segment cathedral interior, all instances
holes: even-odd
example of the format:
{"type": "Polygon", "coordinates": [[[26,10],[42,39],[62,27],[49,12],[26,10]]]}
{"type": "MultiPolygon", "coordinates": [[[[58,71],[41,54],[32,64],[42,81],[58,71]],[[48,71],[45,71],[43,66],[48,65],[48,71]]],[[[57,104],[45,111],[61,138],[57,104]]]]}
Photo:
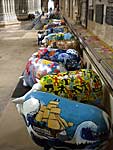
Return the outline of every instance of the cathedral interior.
{"type": "Polygon", "coordinates": [[[75,150],[80,149],[113,150],[113,76],[113,0],[0,0],[0,81],[0,150],[49,150],[66,149],[75,150]],[[76,53],[78,61],[72,56],[76,53]],[[69,57],[69,52],[63,52],[67,50],[72,50],[69,57]],[[71,98],[71,102],[67,103],[67,98],[71,98]],[[35,101],[38,96],[40,100],[39,102],[35,101]],[[49,100],[49,97],[54,98],[55,96],[55,100],[49,100]],[[50,67],[51,65],[55,67],[54,71],[50,67]],[[68,73],[61,74],[61,70],[68,73]],[[38,111],[35,115],[33,109],[34,109],[38,111]],[[38,83],[40,83],[37,87],[33,86],[38,83]],[[76,75],[76,81],[73,72],[73,70],[76,75]],[[100,145],[100,138],[103,143],[100,145]],[[38,71],[35,69],[39,65],[38,71]],[[45,74],[45,68],[47,68],[47,72],[45,74]],[[77,145],[73,147],[73,142],[77,145]],[[75,65],[79,68],[74,69],[75,65]],[[40,92],[46,92],[45,95],[40,92]],[[76,126],[76,131],[73,135],[75,128],[76,126]],[[37,95],[34,93],[38,90],[37,95]],[[78,72],[80,68],[82,72],[78,72]],[[54,73],[50,76],[50,72],[54,73]],[[58,75],[54,75],[57,71],[58,75]],[[37,79],[33,78],[37,75],[37,79]],[[30,109],[30,113],[26,114],[30,109]],[[39,107],[39,112],[36,107],[39,107]],[[80,113],[78,108],[81,108],[80,113]],[[51,37],[49,32],[53,35],[51,37]],[[73,48],[75,50],[72,54],[73,48]],[[105,129],[104,124],[107,126],[105,129]],[[28,134],[29,130],[31,135],[28,134]],[[56,22],[53,25],[52,22],[56,22]],[[57,29],[57,23],[59,27],[57,29]],[[39,64],[35,64],[39,61],[39,64]],[[82,104],[85,105],[83,108],[82,104]],[[39,58],[44,60],[39,60],[39,58]]]}

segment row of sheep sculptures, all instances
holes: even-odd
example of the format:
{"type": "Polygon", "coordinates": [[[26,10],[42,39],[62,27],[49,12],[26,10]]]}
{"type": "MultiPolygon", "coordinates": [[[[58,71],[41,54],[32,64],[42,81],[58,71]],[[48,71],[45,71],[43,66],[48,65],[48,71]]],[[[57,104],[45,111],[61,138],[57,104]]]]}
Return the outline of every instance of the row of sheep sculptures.
{"type": "Polygon", "coordinates": [[[38,33],[38,51],[34,53],[29,59],[26,65],[23,75],[23,86],[28,86],[32,88],[24,96],[14,99],[13,101],[16,105],[19,112],[24,117],[28,131],[36,144],[41,146],[48,150],[52,148],[55,149],[74,149],[72,150],[81,149],[106,149],[107,142],[112,136],[111,121],[109,115],[104,111],[102,103],[103,101],[103,90],[102,83],[100,78],[96,72],[90,69],[85,69],[83,63],[82,58],[77,47],[78,43],[74,36],[70,31],[65,22],[60,16],[59,19],[51,19],[47,18],[48,22],[38,33]]]}

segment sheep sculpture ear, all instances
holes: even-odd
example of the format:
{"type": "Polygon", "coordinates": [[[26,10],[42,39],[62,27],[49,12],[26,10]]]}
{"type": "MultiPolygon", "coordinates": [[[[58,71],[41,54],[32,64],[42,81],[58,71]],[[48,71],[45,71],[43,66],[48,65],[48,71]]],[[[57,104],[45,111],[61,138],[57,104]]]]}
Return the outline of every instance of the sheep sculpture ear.
{"type": "Polygon", "coordinates": [[[42,85],[40,83],[36,83],[36,85],[35,83],[30,91],[29,91],[23,96],[19,98],[17,98],[11,101],[14,103],[17,104],[23,104],[24,100],[25,102],[25,97],[29,94],[34,91],[37,91],[42,89],[42,85]]]}
{"type": "Polygon", "coordinates": [[[19,97],[21,98],[17,98],[11,101],[14,103],[17,104],[23,104],[25,100],[23,97],[19,97]]]}

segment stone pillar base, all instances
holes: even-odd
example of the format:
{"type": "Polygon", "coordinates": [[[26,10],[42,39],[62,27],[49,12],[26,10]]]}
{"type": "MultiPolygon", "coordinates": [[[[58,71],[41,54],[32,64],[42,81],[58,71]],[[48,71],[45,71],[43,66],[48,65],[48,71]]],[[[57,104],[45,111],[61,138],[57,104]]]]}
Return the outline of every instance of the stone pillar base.
{"type": "Polygon", "coordinates": [[[11,25],[15,24],[19,24],[19,20],[18,22],[17,17],[15,11],[15,1],[13,0],[0,0],[1,1],[0,5],[1,3],[1,10],[2,10],[0,14],[0,26],[11,25]]]}
{"type": "Polygon", "coordinates": [[[23,20],[27,20],[28,18],[28,14],[23,14],[21,15],[20,13],[18,16],[17,14],[17,18],[19,21],[23,20]]]}
{"type": "Polygon", "coordinates": [[[19,21],[1,21],[0,23],[0,27],[8,26],[9,25],[14,25],[22,23],[19,21]]]}
{"type": "Polygon", "coordinates": [[[21,22],[18,21],[15,13],[10,13],[12,14],[7,13],[5,14],[1,14],[0,17],[0,26],[10,25],[15,24],[19,24],[21,22]]]}

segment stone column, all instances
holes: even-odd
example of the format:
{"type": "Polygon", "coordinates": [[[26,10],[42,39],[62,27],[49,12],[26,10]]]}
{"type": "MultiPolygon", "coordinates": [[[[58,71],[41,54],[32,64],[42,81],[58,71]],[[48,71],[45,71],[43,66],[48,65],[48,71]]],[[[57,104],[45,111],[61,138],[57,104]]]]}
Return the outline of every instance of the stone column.
{"type": "Polygon", "coordinates": [[[35,11],[39,11],[41,13],[42,12],[41,7],[41,0],[34,0],[34,9],[35,11]]]}
{"type": "Polygon", "coordinates": [[[0,8],[1,6],[0,11],[0,25],[2,25],[13,24],[18,23],[17,18],[15,12],[15,7],[14,0],[1,0],[0,3],[0,8]]]}
{"type": "Polygon", "coordinates": [[[39,11],[41,14],[41,0],[28,0],[28,12],[31,13],[35,13],[35,11],[39,11]]]}
{"type": "Polygon", "coordinates": [[[42,0],[42,4],[43,10],[46,14],[48,11],[48,0],[42,0]]]}
{"type": "Polygon", "coordinates": [[[79,0],[73,0],[73,19],[75,22],[79,20],[77,20],[79,16],[79,14],[78,10],[79,0]]]}
{"type": "Polygon", "coordinates": [[[20,20],[24,20],[28,19],[28,0],[15,0],[15,8],[18,20],[19,19],[20,20]]]}
{"type": "Polygon", "coordinates": [[[69,14],[69,1],[67,0],[65,0],[65,13],[64,14],[67,18],[69,14]]]}
{"type": "Polygon", "coordinates": [[[81,0],[80,3],[81,1],[80,6],[80,19],[82,26],[86,27],[87,26],[86,17],[86,13],[87,5],[86,7],[87,0],[81,0]]]}
{"type": "Polygon", "coordinates": [[[73,19],[73,0],[70,0],[70,18],[73,19]]]}
{"type": "Polygon", "coordinates": [[[64,17],[65,11],[65,0],[59,0],[59,6],[60,12],[64,17]]]}
{"type": "Polygon", "coordinates": [[[34,11],[34,0],[28,0],[28,12],[31,13],[34,11]]]}
{"type": "Polygon", "coordinates": [[[42,10],[41,5],[41,0],[34,0],[37,1],[38,6],[37,4],[37,9],[41,14],[42,10]]]}
{"type": "Polygon", "coordinates": [[[4,20],[3,11],[3,4],[1,0],[0,2],[0,23],[4,20]]]}
{"type": "Polygon", "coordinates": [[[64,16],[65,14],[65,8],[66,10],[65,0],[63,0],[61,5],[62,9],[62,12],[64,16]]]}

